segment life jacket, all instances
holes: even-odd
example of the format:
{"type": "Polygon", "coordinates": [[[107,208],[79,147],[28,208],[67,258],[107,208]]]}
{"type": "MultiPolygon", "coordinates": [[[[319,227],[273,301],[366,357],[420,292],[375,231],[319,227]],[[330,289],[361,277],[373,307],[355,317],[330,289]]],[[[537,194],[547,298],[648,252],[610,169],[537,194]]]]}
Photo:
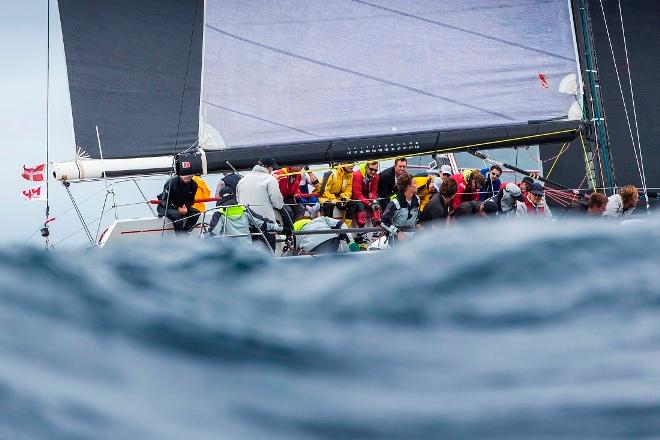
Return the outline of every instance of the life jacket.
{"type": "Polygon", "coordinates": [[[278,184],[283,197],[292,197],[300,194],[300,184],[302,177],[300,172],[293,174],[289,174],[288,168],[281,168],[273,173],[273,176],[278,180],[278,184]]]}
{"type": "MultiPolygon", "coordinates": [[[[206,182],[200,177],[198,176],[193,176],[193,180],[197,183],[197,190],[195,194],[195,199],[198,200],[210,198],[211,192],[206,182]]],[[[192,205],[192,208],[194,208],[201,212],[205,212],[205,202],[200,202],[192,205]]]]}
{"type": "Polygon", "coordinates": [[[301,231],[306,224],[308,223],[313,219],[309,218],[304,218],[294,222],[293,226],[293,230],[296,231],[301,231]]]}
{"type": "Polygon", "coordinates": [[[322,203],[328,201],[334,201],[339,198],[343,198],[347,200],[351,199],[352,195],[352,188],[353,172],[345,172],[342,165],[338,165],[327,178],[324,176],[325,185],[320,195],[320,200],[322,203]]]}
{"type": "Polygon", "coordinates": [[[529,201],[528,197],[524,197],[524,203],[528,213],[531,216],[543,215],[544,213],[544,207],[543,205],[539,206],[534,205],[533,203],[529,201]]]}
{"type": "Polygon", "coordinates": [[[457,192],[452,201],[452,209],[456,211],[462,202],[473,201],[480,201],[480,195],[478,191],[468,193],[468,186],[469,178],[471,174],[474,170],[466,170],[462,173],[456,174],[450,177],[457,182],[457,192]]]}
{"type": "Polygon", "coordinates": [[[352,199],[368,203],[377,199],[378,195],[377,191],[379,178],[378,173],[369,179],[366,178],[366,163],[363,163],[359,168],[359,169],[353,172],[353,176],[352,199]]]}
{"type": "Polygon", "coordinates": [[[413,178],[417,185],[417,191],[416,193],[420,200],[420,211],[423,211],[430,198],[431,194],[431,190],[433,183],[434,177],[431,175],[427,176],[419,176],[413,178]]]}

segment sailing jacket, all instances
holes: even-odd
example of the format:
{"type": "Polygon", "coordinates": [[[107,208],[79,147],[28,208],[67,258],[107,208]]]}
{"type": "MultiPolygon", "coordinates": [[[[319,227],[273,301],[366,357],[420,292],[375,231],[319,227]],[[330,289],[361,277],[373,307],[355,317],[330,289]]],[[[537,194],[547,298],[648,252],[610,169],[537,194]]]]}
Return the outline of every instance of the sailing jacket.
{"type": "Polygon", "coordinates": [[[377,191],[381,207],[385,208],[389,202],[390,198],[396,193],[396,183],[394,167],[390,167],[382,171],[379,175],[378,189],[377,191]]]}
{"type": "Polygon", "coordinates": [[[418,196],[414,194],[410,204],[407,202],[403,193],[399,192],[396,198],[390,201],[382,215],[381,225],[391,233],[395,234],[399,228],[406,227],[414,227],[418,224],[420,200],[418,196]]]}
{"type": "Polygon", "coordinates": [[[167,209],[177,209],[185,205],[189,209],[193,207],[196,192],[198,187],[196,182],[192,180],[188,183],[183,182],[179,176],[174,176],[165,183],[163,191],[158,197],[160,203],[158,206],[158,213],[160,217],[164,216],[167,209]],[[165,208],[166,203],[169,205],[165,208]]]}
{"type": "MultiPolygon", "coordinates": [[[[206,199],[210,197],[210,189],[206,183],[201,177],[197,176],[193,176],[193,180],[198,184],[197,190],[195,194],[195,199],[197,200],[206,199]]],[[[194,203],[193,208],[194,208],[203,213],[206,209],[205,206],[205,202],[194,203]]]]}
{"type": "Polygon", "coordinates": [[[220,191],[225,187],[229,188],[234,196],[237,192],[237,187],[238,183],[243,176],[237,173],[232,172],[223,176],[219,181],[217,185],[215,193],[215,197],[220,197],[220,191]]]}
{"type": "Polygon", "coordinates": [[[262,231],[263,232],[278,232],[282,231],[282,227],[276,223],[258,215],[248,208],[241,205],[234,204],[232,205],[223,205],[214,213],[209,227],[210,235],[215,236],[232,236],[237,235],[236,239],[240,242],[249,245],[252,241],[250,226],[262,231]]]}
{"type": "Polygon", "coordinates": [[[496,195],[497,195],[499,190],[501,186],[501,182],[499,178],[494,180],[491,179],[490,168],[487,167],[480,170],[480,172],[485,178],[485,184],[481,191],[480,196],[480,200],[483,201],[496,195]]]}
{"type": "MultiPolygon", "coordinates": [[[[323,230],[332,229],[345,229],[347,228],[343,221],[323,216],[312,219],[302,219],[294,223],[293,231],[299,231],[323,230]]],[[[316,247],[325,242],[338,236],[338,234],[332,234],[305,235],[297,235],[295,238],[297,248],[309,252],[316,247]]],[[[346,234],[345,239],[350,240],[350,234],[346,234]]]]}
{"type": "Polygon", "coordinates": [[[472,170],[467,170],[462,174],[455,174],[450,177],[456,182],[457,186],[457,192],[452,200],[452,208],[455,212],[458,208],[462,202],[473,201],[480,201],[479,192],[477,191],[473,193],[466,193],[468,184],[467,183],[470,174],[472,170]]]}
{"type": "Polygon", "coordinates": [[[283,198],[277,180],[268,171],[268,169],[259,165],[255,165],[250,173],[241,178],[237,185],[237,194],[238,202],[249,207],[256,213],[274,222],[276,218],[274,209],[280,210],[284,204],[283,198]]]}
{"type": "Polygon", "coordinates": [[[420,216],[420,221],[425,222],[437,222],[447,218],[449,216],[449,212],[451,204],[451,200],[446,204],[443,198],[440,194],[433,194],[425,208],[422,212],[420,216]]]}
{"type": "Polygon", "coordinates": [[[528,197],[525,197],[524,202],[518,202],[516,209],[516,218],[527,218],[536,216],[537,217],[551,218],[552,216],[549,208],[545,204],[542,200],[538,205],[534,205],[529,199],[528,197]]]}
{"type": "Polygon", "coordinates": [[[353,172],[352,189],[352,200],[362,202],[366,207],[370,206],[372,202],[376,201],[378,195],[377,191],[379,180],[378,174],[376,174],[370,179],[366,178],[366,164],[362,164],[359,169],[353,172]]]}
{"type": "Polygon", "coordinates": [[[434,178],[433,174],[426,176],[422,176],[414,177],[413,179],[417,185],[417,194],[420,199],[420,211],[423,211],[431,196],[431,189],[433,188],[434,178]]]}
{"type": "Polygon", "coordinates": [[[300,172],[293,174],[287,175],[289,172],[288,168],[282,168],[272,173],[278,181],[279,187],[283,197],[286,198],[293,198],[297,197],[300,198],[301,192],[301,182],[302,176],[300,172]]]}
{"type": "Polygon", "coordinates": [[[340,198],[342,198],[347,201],[351,199],[352,191],[353,173],[344,171],[343,166],[337,166],[330,174],[325,184],[324,190],[319,199],[321,203],[330,202],[338,202],[340,198]]]}
{"type": "Polygon", "coordinates": [[[623,220],[631,215],[636,207],[634,207],[624,210],[623,206],[623,202],[620,194],[614,194],[608,198],[608,203],[605,211],[603,215],[608,218],[613,219],[623,220]]]}

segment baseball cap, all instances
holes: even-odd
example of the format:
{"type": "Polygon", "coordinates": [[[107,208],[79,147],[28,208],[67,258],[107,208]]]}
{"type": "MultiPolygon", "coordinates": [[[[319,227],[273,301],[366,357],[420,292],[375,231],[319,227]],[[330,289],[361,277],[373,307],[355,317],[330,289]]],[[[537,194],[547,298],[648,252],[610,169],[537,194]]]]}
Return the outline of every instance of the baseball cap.
{"type": "Polygon", "coordinates": [[[520,201],[524,201],[524,198],[519,187],[516,184],[512,183],[508,183],[505,187],[505,191],[506,191],[516,200],[520,201]]]}
{"type": "Polygon", "coordinates": [[[534,179],[533,179],[529,176],[525,176],[522,180],[523,183],[527,183],[528,185],[528,186],[533,184],[534,183],[534,179]]]}
{"type": "Polygon", "coordinates": [[[534,183],[529,187],[528,192],[529,192],[537,196],[543,196],[544,194],[544,189],[542,185],[538,183],[534,183]]]}
{"type": "Polygon", "coordinates": [[[450,166],[448,165],[442,165],[440,169],[440,174],[447,174],[451,175],[452,174],[452,170],[450,166]]]}
{"type": "Polygon", "coordinates": [[[259,164],[265,167],[270,167],[274,168],[277,167],[275,160],[270,156],[262,156],[259,160],[259,164]]]}

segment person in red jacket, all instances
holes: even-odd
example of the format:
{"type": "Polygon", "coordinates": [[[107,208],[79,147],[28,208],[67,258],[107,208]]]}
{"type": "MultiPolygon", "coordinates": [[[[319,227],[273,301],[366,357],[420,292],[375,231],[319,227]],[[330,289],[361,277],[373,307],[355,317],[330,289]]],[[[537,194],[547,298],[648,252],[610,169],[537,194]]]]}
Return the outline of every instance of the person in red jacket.
{"type": "Polygon", "coordinates": [[[456,174],[451,177],[457,183],[457,192],[452,201],[452,210],[457,210],[461,204],[461,203],[471,201],[480,201],[480,196],[479,192],[485,183],[485,179],[479,170],[467,170],[462,173],[456,174]]]}
{"type": "Polygon", "coordinates": [[[298,220],[303,216],[305,209],[301,203],[301,185],[302,173],[301,175],[302,166],[297,165],[295,166],[284,167],[272,172],[273,176],[277,179],[279,187],[283,197],[286,211],[288,211],[294,222],[298,220]]]}
{"type": "Polygon", "coordinates": [[[361,165],[359,169],[353,172],[352,191],[351,201],[347,205],[347,215],[357,227],[364,228],[368,214],[370,215],[374,224],[379,224],[380,220],[381,208],[378,202],[378,186],[379,178],[377,161],[371,161],[361,165]]]}

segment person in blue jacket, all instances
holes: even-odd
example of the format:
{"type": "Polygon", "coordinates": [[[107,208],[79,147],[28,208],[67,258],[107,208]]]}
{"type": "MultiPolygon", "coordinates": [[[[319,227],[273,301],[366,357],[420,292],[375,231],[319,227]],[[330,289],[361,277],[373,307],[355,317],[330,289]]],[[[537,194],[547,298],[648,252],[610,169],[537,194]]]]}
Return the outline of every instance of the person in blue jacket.
{"type": "Polygon", "coordinates": [[[501,186],[500,176],[502,175],[502,169],[499,165],[495,164],[488,168],[484,168],[479,171],[485,178],[485,184],[480,193],[480,200],[483,201],[494,196],[498,194],[501,186]]]}

